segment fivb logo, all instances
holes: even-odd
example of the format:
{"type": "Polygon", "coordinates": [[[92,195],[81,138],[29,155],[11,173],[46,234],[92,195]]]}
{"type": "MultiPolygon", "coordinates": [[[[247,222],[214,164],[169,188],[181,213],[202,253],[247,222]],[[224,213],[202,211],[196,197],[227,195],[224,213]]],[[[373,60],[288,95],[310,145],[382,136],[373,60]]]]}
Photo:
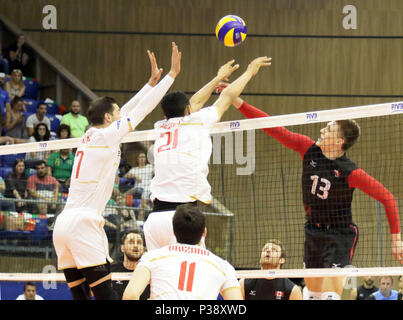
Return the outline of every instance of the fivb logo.
{"type": "Polygon", "coordinates": [[[402,112],[403,112],[403,103],[392,103],[391,108],[391,113],[402,112]]]}
{"type": "Polygon", "coordinates": [[[305,118],[307,122],[312,122],[319,121],[319,117],[317,113],[307,113],[305,118]]]}

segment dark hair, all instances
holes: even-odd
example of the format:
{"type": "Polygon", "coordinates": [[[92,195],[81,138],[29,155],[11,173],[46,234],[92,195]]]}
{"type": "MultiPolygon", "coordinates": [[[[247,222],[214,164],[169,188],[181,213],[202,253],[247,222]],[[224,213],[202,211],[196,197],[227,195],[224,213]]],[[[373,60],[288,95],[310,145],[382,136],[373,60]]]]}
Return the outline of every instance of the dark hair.
{"type": "Polygon", "coordinates": [[[205,227],[205,218],[202,212],[195,206],[187,204],[183,204],[178,206],[172,220],[173,224],[173,230],[177,240],[180,243],[186,244],[195,245],[199,243],[203,234],[205,227]]]}
{"type": "Polygon", "coordinates": [[[44,123],[39,123],[35,126],[33,136],[34,137],[36,141],[47,141],[50,139],[51,134],[46,124],[44,123]],[[45,137],[44,135],[43,140],[41,140],[41,137],[39,135],[39,128],[40,126],[44,126],[46,130],[45,137]]]}
{"type": "Polygon", "coordinates": [[[24,286],[24,291],[25,291],[27,286],[34,286],[36,289],[36,284],[32,282],[26,282],[26,284],[24,286]]]}
{"type": "Polygon", "coordinates": [[[130,230],[126,232],[122,235],[121,242],[122,246],[124,244],[126,239],[128,235],[133,233],[134,234],[139,235],[142,239],[144,243],[143,235],[140,231],[136,230],[130,230]]]}
{"type": "Polygon", "coordinates": [[[91,102],[87,115],[88,119],[92,126],[93,125],[100,125],[104,124],[104,116],[106,113],[110,113],[110,115],[113,111],[113,106],[116,102],[114,98],[110,97],[103,97],[91,102]]]}
{"type": "Polygon", "coordinates": [[[44,160],[38,160],[36,161],[35,162],[35,168],[43,164],[45,164],[46,167],[46,161],[44,160]]]}
{"type": "MultiPolygon", "coordinates": [[[[21,158],[19,158],[15,160],[13,165],[13,169],[12,173],[15,178],[16,176],[16,168],[17,164],[21,162],[24,163],[24,167],[25,165],[25,160],[21,158]]],[[[25,169],[21,175],[21,179],[22,178],[26,176],[25,171],[25,169]]]]}
{"type": "Polygon", "coordinates": [[[342,148],[345,152],[346,151],[352,147],[357,141],[360,135],[360,128],[358,124],[355,120],[339,120],[335,122],[339,125],[344,141],[342,148]]]}
{"type": "Polygon", "coordinates": [[[67,130],[68,132],[68,138],[72,137],[71,136],[71,129],[69,125],[65,124],[60,124],[56,131],[57,137],[60,138],[61,132],[63,130],[67,130]]]}
{"type": "Polygon", "coordinates": [[[167,119],[178,117],[183,117],[185,113],[186,107],[191,104],[190,103],[188,99],[184,93],[182,92],[176,91],[165,95],[161,102],[161,106],[165,115],[167,119]]]}
{"type": "Polygon", "coordinates": [[[11,105],[14,106],[18,104],[19,102],[23,102],[23,99],[21,97],[17,96],[15,96],[11,101],[11,105]]]}

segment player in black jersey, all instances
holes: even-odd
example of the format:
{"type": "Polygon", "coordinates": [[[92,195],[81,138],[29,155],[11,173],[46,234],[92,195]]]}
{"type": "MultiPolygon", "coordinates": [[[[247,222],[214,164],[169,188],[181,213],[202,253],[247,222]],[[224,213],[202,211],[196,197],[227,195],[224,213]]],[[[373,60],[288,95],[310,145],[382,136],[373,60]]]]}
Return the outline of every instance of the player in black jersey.
{"type": "Polygon", "coordinates": [[[351,300],[367,300],[370,295],[378,290],[378,288],[375,284],[375,278],[372,276],[368,276],[363,278],[363,284],[357,288],[352,289],[350,296],[351,300]]]}
{"type": "MultiPolygon", "coordinates": [[[[139,260],[143,254],[145,249],[144,246],[143,238],[140,232],[132,230],[125,233],[122,238],[121,243],[121,250],[124,256],[123,262],[116,263],[111,265],[111,272],[122,272],[126,273],[133,272],[139,260]]],[[[123,293],[126,287],[130,280],[112,280],[112,285],[119,297],[119,299],[122,299],[123,293]]],[[[150,295],[150,288],[148,285],[147,287],[141,296],[139,300],[147,300],[150,295]]]]}
{"type": "MultiPolygon", "coordinates": [[[[243,295],[246,300],[302,300],[302,295],[300,287],[294,284],[293,282],[286,278],[260,278],[258,279],[241,279],[240,283],[243,295]]],[[[285,262],[286,258],[285,251],[281,241],[276,239],[272,239],[265,244],[262,250],[260,259],[261,269],[265,270],[276,269],[280,269],[285,262]]]]}

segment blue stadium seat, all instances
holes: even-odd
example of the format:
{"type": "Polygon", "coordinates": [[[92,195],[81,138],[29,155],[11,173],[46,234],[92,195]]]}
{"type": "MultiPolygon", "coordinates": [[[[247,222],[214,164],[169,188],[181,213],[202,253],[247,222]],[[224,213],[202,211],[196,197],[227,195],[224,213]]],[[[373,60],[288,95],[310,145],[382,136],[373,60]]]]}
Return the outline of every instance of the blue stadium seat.
{"type": "Polygon", "coordinates": [[[5,180],[9,174],[13,171],[13,168],[11,167],[0,167],[0,176],[5,180]]]}
{"type": "Polygon", "coordinates": [[[39,101],[33,99],[27,98],[23,98],[23,100],[24,100],[27,112],[32,113],[36,113],[38,105],[39,105],[39,101]]]}
{"type": "Polygon", "coordinates": [[[39,88],[39,84],[37,80],[31,79],[30,79],[23,80],[23,81],[26,88],[25,90],[24,97],[36,100],[38,98],[39,88]]]}
{"type": "Polygon", "coordinates": [[[16,159],[25,159],[25,154],[23,153],[18,153],[20,154],[15,154],[3,155],[1,156],[2,160],[1,158],[4,167],[11,167],[13,166],[16,159]]]}
{"type": "Polygon", "coordinates": [[[51,129],[50,131],[56,132],[58,127],[60,126],[60,119],[55,115],[49,114],[45,115],[49,118],[51,125],[51,129]]]}

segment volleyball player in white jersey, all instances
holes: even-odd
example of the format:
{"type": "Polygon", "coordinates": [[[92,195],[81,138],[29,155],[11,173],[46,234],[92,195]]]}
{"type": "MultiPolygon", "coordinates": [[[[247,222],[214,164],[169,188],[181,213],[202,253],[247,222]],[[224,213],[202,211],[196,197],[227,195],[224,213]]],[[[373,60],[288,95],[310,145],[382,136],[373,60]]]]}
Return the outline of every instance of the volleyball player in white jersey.
{"type": "Polygon", "coordinates": [[[107,202],[111,196],[115,177],[120,160],[120,144],[123,138],[139,124],[157,105],[173,83],[180,70],[181,55],[176,44],[172,42],[171,70],[158,84],[162,71],[158,67],[153,53],[148,52],[152,73],[148,83],[127,103],[120,109],[113,98],[106,97],[98,99],[91,104],[88,114],[92,126],[83,136],[77,148],[71,179],[69,194],[65,208],[57,218],[54,229],[53,236],[54,244],[58,258],[58,269],[62,269],[74,300],[91,299],[91,290],[96,299],[117,299],[118,297],[111,284],[110,264],[112,260],[108,253],[108,241],[103,227],[104,221],[102,216],[107,202]]]}
{"type": "Polygon", "coordinates": [[[129,282],[123,295],[123,300],[137,300],[150,282],[151,291],[150,300],[216,300],[220,292],[225,300],[243,300],[240,286],[237,280],[235,269],[226,261],[200,246],[201,237],[206,234],[205,218],[198,208],[188,204],[178,206],[172,220],[173,230],[178,242],[143,254],[129,282]]]}
{"type": "Polygon", "coordinates": [[[172,229],[172,219],[176,206],[185,203],[191,203],[195,205],[198,200],[208,204],[211,200],[211,188],[207,179],[208,171],[208,163],[212,150],[210,131],[214,124],[218,122],[231,103],[242,91],[246,85],[262,66],[270,65],[271,58],[259,57],[252,61],[245,72],[224,90],[213,105],[202,109],[216,87],[222,80],[228,78],[234,70],[238,69],[238,65],[233,66],[234,60],[228,62],[219,69],[217,76],[196,93],[189,101],[182,92],[175,92],[168,94],[162,99],[161,104],[166,119],[158,122],[154,126],[159,133],[154,145],[154,164],[155,174],[151,183],[151,199],[153,203],[153,211],[148,217],[144,225],[144,234],[148,251],[176,242],[172,229]]]}

